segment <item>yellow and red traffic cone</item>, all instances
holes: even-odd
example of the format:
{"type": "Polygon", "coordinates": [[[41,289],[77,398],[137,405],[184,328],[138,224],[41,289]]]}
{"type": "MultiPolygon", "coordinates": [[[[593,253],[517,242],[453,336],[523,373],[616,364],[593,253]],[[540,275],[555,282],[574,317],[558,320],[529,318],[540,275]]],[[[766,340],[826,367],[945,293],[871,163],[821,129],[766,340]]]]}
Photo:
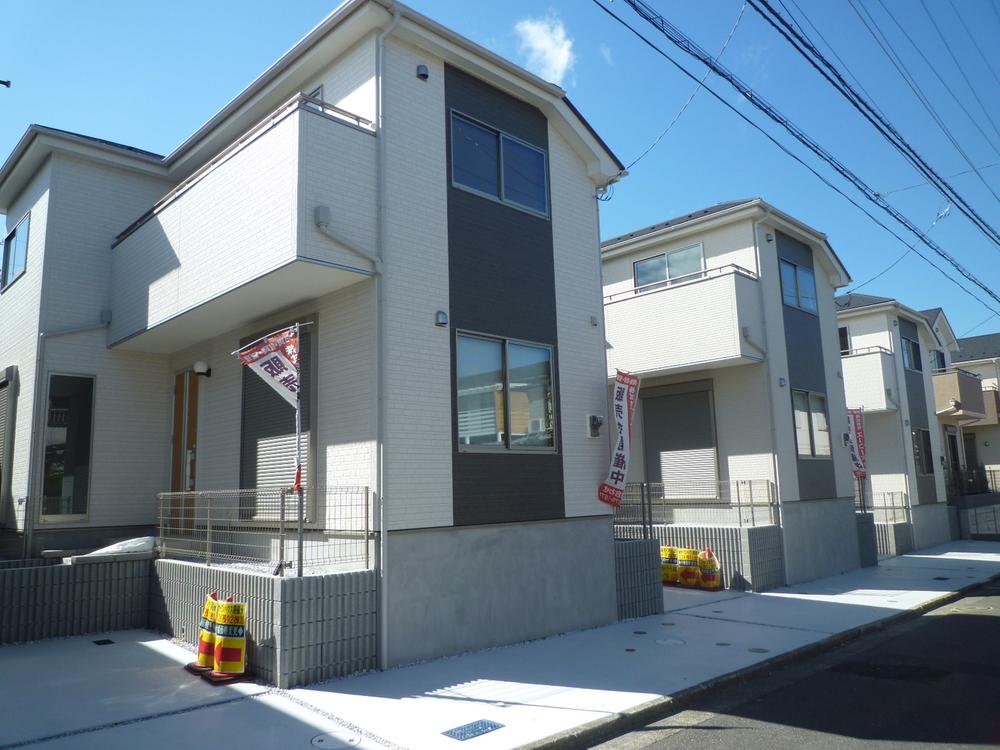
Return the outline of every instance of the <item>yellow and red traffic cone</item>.
{"type": "Polygon", "coordinates": [[[214,665],[215,633],[218,605],[219,605],[217,592],[211,592],[206,598],[199,626],[199,632],[197,656],[195,661],[185,665],[185,669],[195,674],[200,674],[211,671],[214,665]]]}
{"type": "Polygon", "coordinates": [[[227,601],[219,604],[215,636],[215,644],[212,670],[203,674],[204,678],[215,684],[224,684],[248,679],[246,672],[246,603],[235,603],[231,596],[227,601]]]}

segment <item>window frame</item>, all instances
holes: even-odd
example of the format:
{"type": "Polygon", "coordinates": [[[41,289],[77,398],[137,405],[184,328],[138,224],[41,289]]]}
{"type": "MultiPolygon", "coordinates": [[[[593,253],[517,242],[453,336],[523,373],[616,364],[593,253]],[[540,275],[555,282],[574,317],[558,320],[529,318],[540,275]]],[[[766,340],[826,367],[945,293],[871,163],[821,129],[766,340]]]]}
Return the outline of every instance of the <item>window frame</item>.
{"type": "Polygon", "coordinates": [[[795,438],[797,458],[805,460],[832,460],[834,443],[832,430],[830,426],[828,395],[822,392],[791,388],[791,396],[793,433],[795,438]],[[803,453],[800,449],[795,421],[796,414],[795,399],[795,393],[805,394],[807,410],[806,411],[809,435],[809,453],[803,453]],[[817,430],[813,417],[812,403],[814,398],[821,398],[823,402],[823,412],[827,427],[826,431],[829,436],[829,452],[824,454],[816,453],[816,436],[817,430]]]}
{"type": "Polygon", "coordinates": [[[818,317],[819,313],[819,296],[816,285],[816,277],[815,270],[806,266],[798,264],[784,258],[779,258],[779,281],[782,300],[783,305],[788,306],[818,317]],[[815,309],[802,305],[803,295],[801,294],[802,282],[801,276],[803,271],[811,275],[813,295],[816,305],[815,309]],[[786,265],[794,270],[795,284],[794,294],[795,300],[794,304],[786,300],[786,292],[782,268],[786,265]]]}
{"type": "Polygon", "coordinates": [[[557,388],[556,379],[556,353],[554,345],[528,340],[501,336],[463,329],[456,329],[453,361],[455,406],[453,433],[458,452],[463,453],[524,454],[558,454],[560,442],[557,388]],[[458,399],[458,337],[478,339],[501,344],[502,383],[504,398],[504,437],[502,445],[488,445],[464,444],[459,440],[458,429],[459,406],[458,399]],[[549,350],[549,373],[551,388],[552,432],[552,446],[511,446],[511,432],[509,358],[510,344],[520,345],[549,350]]]}
{"type": "Polygon", "coordinates": [[[45,420],[47,429],[49,403],[51,398],[52,378],[59,377],[85,378],[90,380],[92,385],[90,439],[90,463],[88,467],[87,489],[86,496],[87,502],[86,511],[81,514],[45,514],[44,476],[45,466],[44,453],[45,441],[44,430],[42,439],[43,455],[41,464],[39,468],[41,475],[41,500],[37,515],[41,524],[76,522],[88,522],[91,505],[93,481],[93,470],[95,455],[95,444],[94,437],[96,433],[98,406],[98,379],[97,374],[60,371],[48,371],[45,392],[45,420]]]}
{"type": "MultiPolygon", "coordinates": [[[[325,102],[323,95],[324,93],[324,84],[320,84],[308,92],[302,92],[309,98],[325,102]]],[[[321,106],[308,101],[304,102],[304,107],[313,111],[323,113],[325,109],[321,106]]]]}
{"type": "Polygon", "coordinates": [[[449,155],[450,161],[449,182],[452,187],[516,209],[537,217],[547,219],[551,219],[551,206],[550,183],[548,151],[538,146],[454,108],[450,108],[448,122],[449,155]],[[497,194],[486,192],[463,184],[455,180],[455,159],[453,130],[455,117],[472,125],[495,133],[497,137],[497,194]],[[504,197],[505,192],[503,140],[508,139],[537,152],[542,156],[544,186],[543,190],[544,194],[545,210],[541,212],[532,207],[504,197]]]}
{"type": "Polygon", "coordinates": [[[688,281],[701,280],[707,270],[703,242],[698,242],[638,259],[632,262],[633,270],[633,287],[638,294],[647,291],[651,291],[673,285],[677,283],[688,283],[684,281],[677,281],[688,277],[698,275],[698,279],[690,279],[688,281]],[[669,256],[681,252],[691,250],[696,248],[700,249],[701,261],[701,267],[699,271],[692,274],[687,274],[676,277],[669,277],[669,256]],[[640,286],[637,277],[637,264],[656,259],[660,257],[664,258],[666,278],[660,281],[656,281],[640,286]]]}
{"type": "Polygon", "coordinates": [[[31,212],[29,208],[21,217],[10,231],[4,235],[3,245],[0,251],[0,295],[27,273],[28,245],[30,238],[30,217],[31,212]],[[26,234],[24,241],[24,262],[22,270],[13,278],[7,279],[10,257],[10,243],[26,220],[27,221],[26,234]]]}
{"type": "Polygon", "coordinates": [[[912,435],[914,466],[916,474],[921,477],[934,476],[933,446],[931,440],[931,430],[923,428],[913,428],[911,431],[912,435]],[[921,443],[918,447],[918,435],[926,434],[926,456],[924,455],[923,436],[919,437],[921,443]],[[929,468],[929,471],[924,471],[925,468],[929,468]]]}
{"type": "Polygon", "coordinates": [[[900,334],[901,346],[901,354],[903,361],[904,369],[915,372],[923,372],[923,367],[922,354],[920,350],[920,342],[900,334]],[[908,345],[912,345],[916,347],[916,357],[908,345]],[[914,362],[916,366],[911,366],[914,362]]]}
{"type": "Polygon", "coordinates": [[[944,351],[939,349],[931,349],[932,361],[932,371],[943,371],[947,369],[947,364],[944,351]]]}
{"type": "Polygon", "coordinates": [[[851,339],[849,327],[850,326],[845,325],[841,326],[838,326],[838,343],[840,347],[840,351],[841,355],[849,354],[852,350],[851,345],[851,339]],[[842,330],[844,333],[844,338],[841,340],[840,333],[842,330]],[[846,350],[844,347],[845,339],[847,346],[846,350]]]}

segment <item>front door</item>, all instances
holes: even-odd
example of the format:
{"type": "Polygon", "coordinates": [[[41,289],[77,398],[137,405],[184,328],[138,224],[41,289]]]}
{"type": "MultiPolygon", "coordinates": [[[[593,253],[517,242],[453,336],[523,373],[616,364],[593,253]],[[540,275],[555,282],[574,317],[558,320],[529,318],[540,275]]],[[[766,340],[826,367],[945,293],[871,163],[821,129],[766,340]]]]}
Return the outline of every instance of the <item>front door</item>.
{"type": "MultiPolygon", "coordinates": [[[[175,376],[174,403],[171,462],[171,492],[189,492],[195,490],[197,438],[198,392],[199,379],[196,374],[190,370],[179,373],[175,376]]],[[[171,504],[171,521],[173,528],[193,529],[194,497],[189,495],[177,498],[171,504]]]]}

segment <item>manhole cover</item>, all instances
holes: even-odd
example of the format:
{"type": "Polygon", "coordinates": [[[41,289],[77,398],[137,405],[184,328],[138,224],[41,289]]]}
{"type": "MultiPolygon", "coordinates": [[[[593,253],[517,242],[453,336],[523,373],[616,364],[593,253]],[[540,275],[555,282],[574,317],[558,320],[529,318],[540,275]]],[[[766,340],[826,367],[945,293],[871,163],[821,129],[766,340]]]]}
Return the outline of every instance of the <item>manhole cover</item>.
{"type": "Polygon", "coordinates": [[[489,720],[478,720],[446,731],[441,733],[445,736],[461,741],[469,740],[502,728],[505,725],[489,720]]]}
{"type": "Polygon", "coordinates": [[[759,647],[751,647],[747,650],[752,653],[769,653],[770,649],[759,647]]]}
{"type": "Polygon", "coordinates": [[[680,639],[672,638],[664,639],[655,641],[658,645],[669,646],[677,646],[684,645],[685,641],[680,639]]]}
{"type": "Polygon", "coordinates": [[[725,612],[722,610],[712,610],[712,612],[716,614],[721,614],[725,612]]]}
{"type": "Polygon", "coordinates": [[[352,734],[344,734],[337,732],[331,732],[314,736],[311,741],[311,745],[326,750],[344,750],[356,747],[360,744],[361,739],[358,735],[352,734]]]}
{"type": "Polygon", "coordinates": [[[933,578],[933,580],[938,581],[943,581],[950,580],[950,577],[938,576],[933,578]]]}
{"type": "Polygon", "coordinates": [[[634,648],[626,648],[625,651],[631,653],[635,652],[637,650],[634,648]]]}
{"type": "Polygon", "coordinates": [[[101,646],[114,644],[114,641],[110,639],[100,639],[92,642],[96,645],[101,646]]]}
{"type": "Polygon", "coordinates": [[[669,622],[664,622],[663,621],[662,626],[666,627],[675,626],[676,624],[677,623],[669,622]]]}
{"type": "Polygon", "coordinates": [[[634,631],[634,634],[637,635],[643,635],[647,634],[647,632],[642,630],[641,630],[634,631]]]}
{"type": "Polygon", "coordinates": [[[714,645],[722,647],[726,647],[731,646],[731,643],[725,642],[718,642],[714,645]]]}

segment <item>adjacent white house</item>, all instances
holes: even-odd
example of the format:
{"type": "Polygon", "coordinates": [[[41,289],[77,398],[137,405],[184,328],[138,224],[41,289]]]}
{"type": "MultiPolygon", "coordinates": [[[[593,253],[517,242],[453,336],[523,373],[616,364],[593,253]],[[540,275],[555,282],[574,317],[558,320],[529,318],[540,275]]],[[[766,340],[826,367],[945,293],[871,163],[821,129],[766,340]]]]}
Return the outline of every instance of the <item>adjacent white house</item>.
{"type": "Polygon", "coordinates": [[[640,374],[642,381],[633,429],[633,458],[628,477],[638,491],[647,492],[670,514],[660,517],[663,539],[689,541],[720,539],[718,528],[742,527],[729,555],[752,546],[745,566],[762,556],[779,560],[777,570],[740,572],[756,588],[798,582],[858,567],[859,559],[851,471],[844,438],[848,425],[836,331],[834,290],[849,283],[849,275],[824,235],[758,198],[720,204],[602,242],[602,252],[609,379],[617,369],[640,374]]]}
{"type": "Polygon", "coordinates": [[[890,298],[854,293],[836,299],[841,353],[848,407],[864,411],[868,479],[864,486],[866,502],[875,508],[876,522],[893,525],[900,542],[883,547],[882,552],[902,552],[908,547],[922,548],[947,541],[952,537],[946,502],[946,478],[962,471],[966,464],[965,426],[984,416],[980,377],[952,365],[952,356],[958,349],[954,334],[941,308],[918,312],[890,298]]]}
{"type": "MultiPolygon", "coordinates": [[[[302,343],[306,475],[315,534],[339,528],[326,488],[367,487],[372,525],[380,534],[382,664],[392,664],[606,623],[616,619],[612,519],[595,494],[607,466],[608,437],[590,426],[606,409],[597,196],[625,170],[566,97],[566,93],[399,3],[382,0],[348,0],[167,156],[47,127],[31,125],[0,171],[0,208],[7,216],[0,312],[0,519],[31,548],[84,548],[156,530],[159,492],[274,488],[290,483],[294,463],[292,410],[230,355],[238,346],[290,322],[308,322],[302,343]]],[[[242,518],[259,530],[275,520],[255,516],[252,506],[242,518]]],[[[840,271],[825,259],[821,279],[840,271]]],[[[172,506],[166,512],[183,516],[192,508],[172,506]]]]}

